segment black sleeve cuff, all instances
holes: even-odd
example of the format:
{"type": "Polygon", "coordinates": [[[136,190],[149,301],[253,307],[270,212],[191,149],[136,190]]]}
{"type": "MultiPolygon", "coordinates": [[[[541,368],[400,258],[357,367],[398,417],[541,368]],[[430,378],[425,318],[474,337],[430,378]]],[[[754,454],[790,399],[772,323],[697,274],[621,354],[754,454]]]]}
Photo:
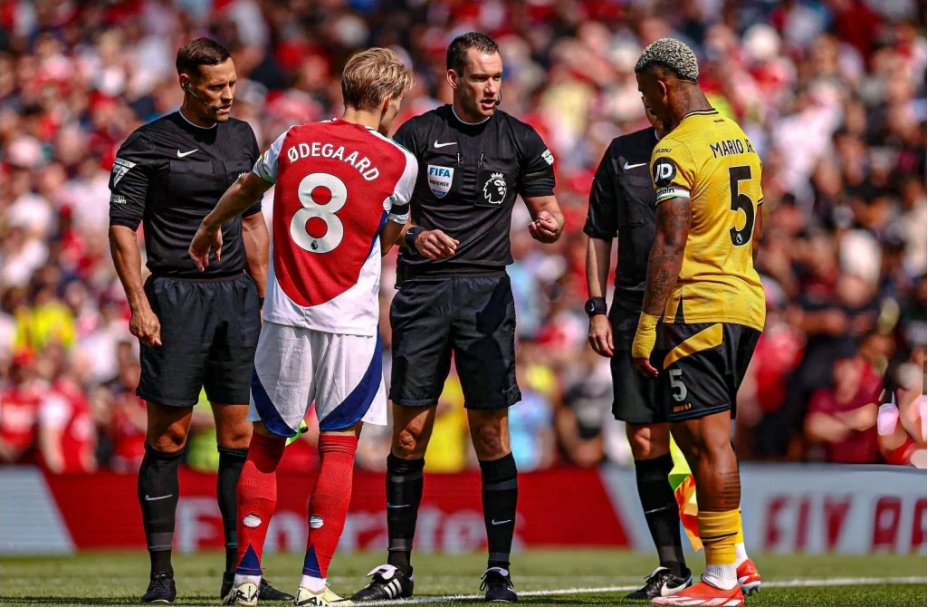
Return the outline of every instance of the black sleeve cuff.
{"type": "Polygon", "coordinates": [[[133,218],[123,217],[114,217],[110,216],[110,226],[121,226],[126,227],[136,232],[142,220],[133,218]]]}

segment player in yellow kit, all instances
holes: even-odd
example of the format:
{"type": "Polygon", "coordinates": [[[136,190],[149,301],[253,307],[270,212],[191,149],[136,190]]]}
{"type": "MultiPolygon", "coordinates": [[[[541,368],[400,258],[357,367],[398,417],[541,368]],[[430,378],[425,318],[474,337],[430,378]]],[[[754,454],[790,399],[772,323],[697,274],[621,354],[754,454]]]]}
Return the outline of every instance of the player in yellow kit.
{"type": "Polygon", "coordinates": [[[649,259],[645,297],[631,355],[640,372],[659,378],[660,403],[671,425],[672,433],[692,469],[697,490],[699,532],[706,551],[706,570],[700,582],[674,595],[653,599],[655,604],[685,606],[739,606],[744,604],[735,543],[741,542],[740,483],[737,460],[730,442],[730,420],[734,416],[736,395],[765,322],[765,294],[753,262],[761,237],[761,162],[751,142],[737,124],[712,109],[698,84],[698,63],[689,47],[675,39],[660,39],[646,48],[636,66],[637,83],[648,107],[671,131],[652,151],[651,174],[657,193],[656,236],[649,259]],[[649,358],[655,345],[657,322],[663,318],[665,356],[661,365],[651,366],[649,358]]]}

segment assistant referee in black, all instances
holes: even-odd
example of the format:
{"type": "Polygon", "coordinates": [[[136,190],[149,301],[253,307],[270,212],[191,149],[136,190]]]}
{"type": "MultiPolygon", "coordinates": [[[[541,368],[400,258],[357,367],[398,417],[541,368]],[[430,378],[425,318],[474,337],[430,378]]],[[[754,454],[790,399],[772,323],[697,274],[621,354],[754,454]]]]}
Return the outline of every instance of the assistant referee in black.
{"type": "Polygon", "coordinates": [[[603,356],[610,357],[614,391],[613,414],[617,420],[624,421],[635,464],[638,492],[648,526],[659,555],[660,565],[648,578],[644,587],[628,595],[629,599],[648,599],[685,588],[692,583],[692,575],[685,565],[680,530],[679,509],[669,481],[669,474],[674,464],[671,456],[669,426],[656,401],[656,379],[644,377],[635,369],[631,355],[631,345],[635,335],[646,285],[647,266],[656,230],[656,197],[649,171],[652,151],[666,132],[659,120],[645,109],[653,127],[613,139],[596,170],[590,195],[588,215],[584,230],[588,237],[586,274],[590,298],[585,307],[590,319],[589,340],[594,350],[603,356]],[[613,242],[618,236],[618,259],[615,272],[615,287],[611,309],[607,311],[605,296],[613,242]]]}
{"type": "MultiPolygon", "coordinates": [[[[130,332],[141,340],[141,374],[137,394],[147,402],[147,431],[144,457],[139,471],[138,493],[151,563],[151,579],[143,602],[173,602],[176,596],[171,557],[178,497],[178,470],[194,407],[204,387],[215,417],[219,458],[217,497],[225,531],[226,563],[221,595],[227,594],[236,562],[236,487],[251,435],[251,424],[246,420],[254,355],[261,325],[260,309],[266,280],[269,238],[259,203],[223,228],[223,257],[201,274],[186,252],[200,222],[239,175],[248,172],[261,154],[253,132],[247,123],[229,118],[237,81],[235,67],[228,50],[212,40],[198,37],[178,50],[176,66],[184,97],[183,108],[133,131],[119,150],[110,177],[110,243],[113,260],[131,307],[130,332]],[[143,285],[136,229],[143,224],[149,276],[143,285]]],[[[261,587],[262,600],[293,599],[267,585],[261,587]]]]}
{"type": "Polygon", "coordinates": [[[515,378],[515,309],[506,266],[512,262],[509,237],[512,211],[517,196],[521,196],[533,217],[529,229],[534,238],[547,244],[557,240],[565,224],[554,194],[553,156],[534,129],[499,109],[503,66],[497,43],[481,33],[467,33],[453,40],[447,52],[447,80],[453,91],[453,103],[411,119],[393,137],[416,156],[421,166],[411,204],[411,226],[405,234],[398,272],[399,289],[389,312],[393,335],[393,363],[390,396],[393,403],[393,442],[387,465],[388,563],[372,573],[373,582],[352,597],[356,601],[393,599],[413,595],[413,573],[410,557],[423,485],[424,455],[431,435],[437,403],[454,357],[464,394],[470,430],[481,469],[484,516],[488,538],[489,562],[483,578],[487,601],[516,601],[509,573],[509,557],[516,520],[517,470],[509,445],[508,408],[522,398],[515,378]]]}

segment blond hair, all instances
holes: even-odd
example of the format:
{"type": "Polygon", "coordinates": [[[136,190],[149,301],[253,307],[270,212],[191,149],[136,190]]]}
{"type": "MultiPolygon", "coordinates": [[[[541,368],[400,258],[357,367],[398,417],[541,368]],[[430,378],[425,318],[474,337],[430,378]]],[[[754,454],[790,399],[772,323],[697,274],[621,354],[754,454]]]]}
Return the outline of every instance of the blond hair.
{"type": "Polygon", "coordinates": [[[403,95],[411,89],[414,81],[412,71],[401,63],[396,53],[386,48],[372,48],[356,54],[349,59],[342,73],[342,92],[345,106],[360,110],[369,110],[378,108],[388,96],[395,98],[403,95]]]}
{"type": "Polygon", "coordinates": [[[664,38],[653,42],[642,53],[635,67],[635,73],[641,73],[655,67],[659,67],[665,69],[680,79],[694,83],[698,82],[699,72],[698,61],[693,51],[684,43],[678,40],[670,38],[664,38]]]}

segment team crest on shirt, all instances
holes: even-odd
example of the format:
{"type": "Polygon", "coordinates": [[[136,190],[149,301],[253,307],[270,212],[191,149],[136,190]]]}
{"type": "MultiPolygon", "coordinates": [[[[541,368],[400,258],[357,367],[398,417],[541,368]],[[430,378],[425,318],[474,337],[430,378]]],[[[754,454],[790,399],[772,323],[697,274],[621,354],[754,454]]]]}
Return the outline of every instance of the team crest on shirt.
{"type": "Polygon", "coordinates": [[[453,168],[434,165],[428,165],[427,171],[428,175],[428,184],[434,195],[438,198],[443,198],[450,190],[452,185],[454,172],[453,168]]]}
{"type": "Polygon", "coordinates": [[[507,185],[503,173],[492,173],[489,178],[485,183],[483,187],[483,195],[486,202],[490,204],[497,205],[502,204],[505,199],[507,192],[507,185]]]}
{"type": "Polygon", "coordinates": [[[120,158],[116,158],[112,170],[112,177],[114,188],[130,169],[136,166],[136,163],[120,158]]]}

